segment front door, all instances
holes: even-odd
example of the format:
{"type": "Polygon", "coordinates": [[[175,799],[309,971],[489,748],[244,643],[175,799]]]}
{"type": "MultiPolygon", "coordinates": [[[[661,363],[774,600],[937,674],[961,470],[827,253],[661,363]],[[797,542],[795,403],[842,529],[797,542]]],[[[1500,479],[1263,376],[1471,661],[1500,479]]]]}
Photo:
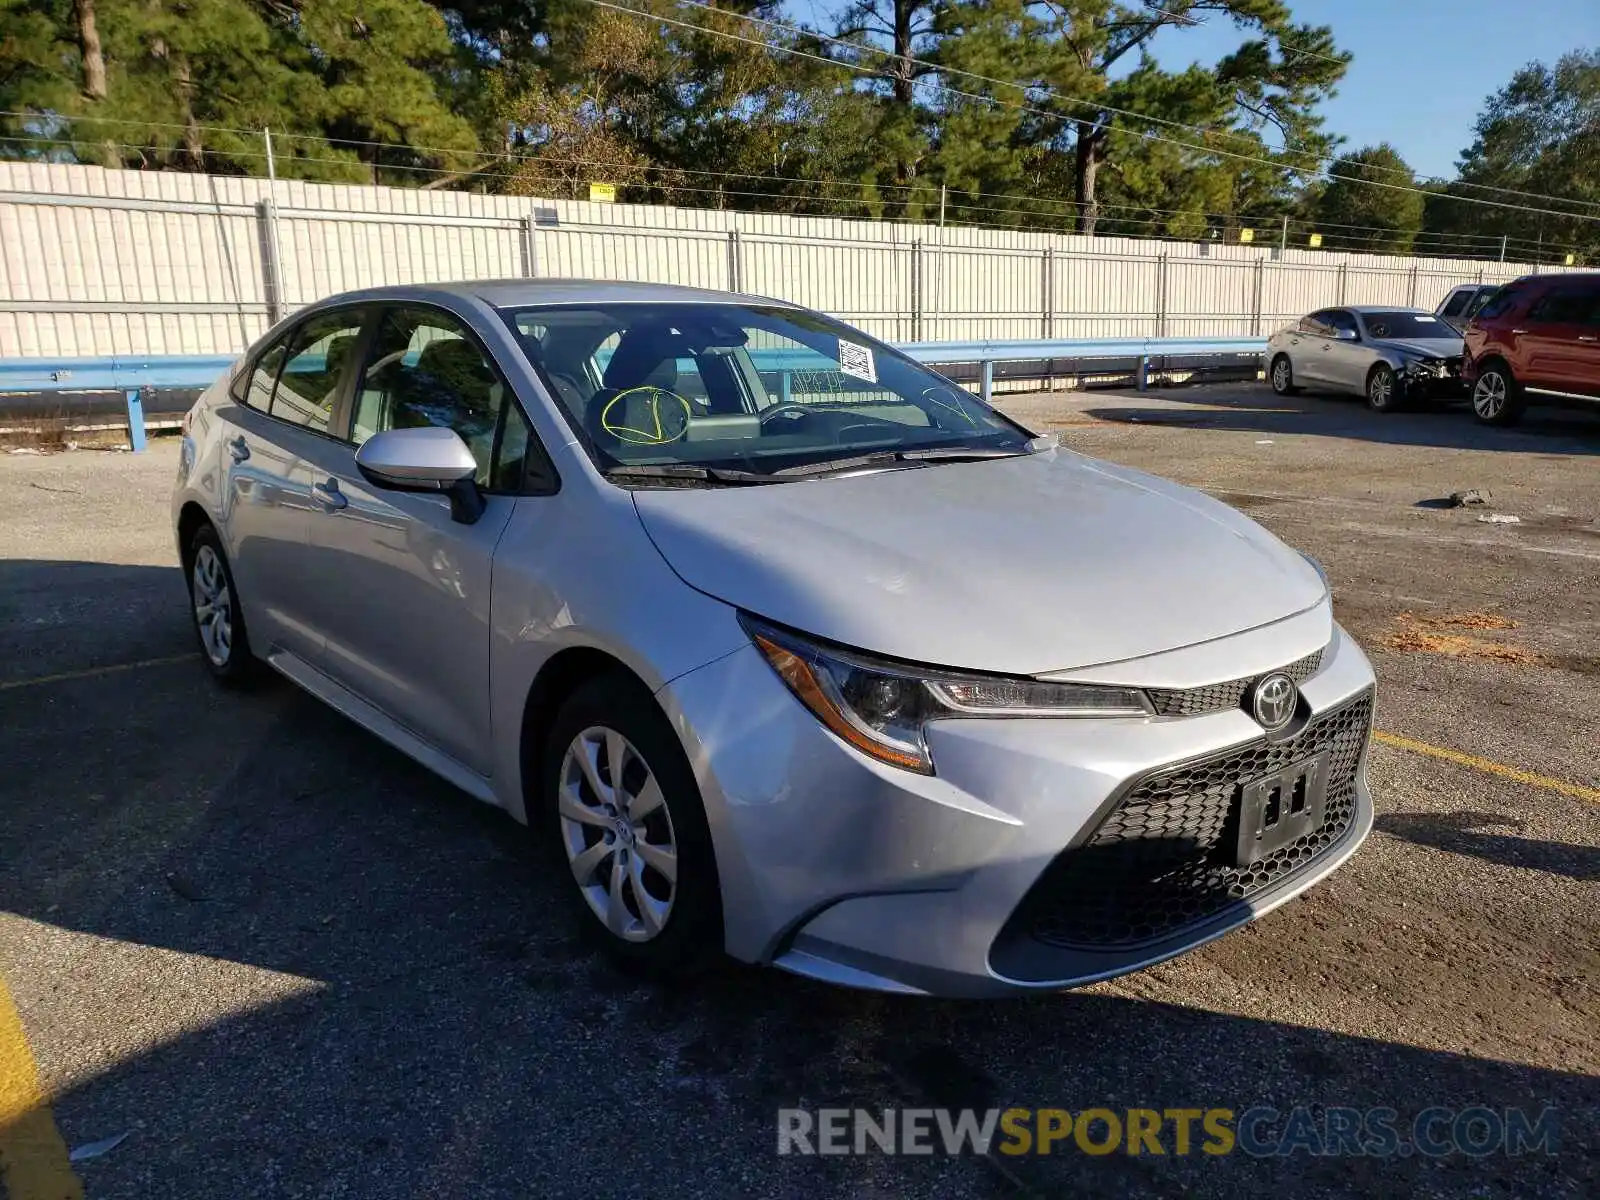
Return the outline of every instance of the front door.
{"type": "Polygon", "coordinates": [[[479,775],[490,774],[489,668],[491,580],[494,551],[515,503],[498,464],[520,462],[528,437],[526,420],[505,381],[475,337],[456,316],[430,306],[385,308],[378,320],[352,402],[349,439],[316,458],[310,544],[324,584],[315,597],[317,624],[325,635],[323,670],[428,743],[479,775]],[[479,461],[478,484],[486,493],[486,511],[474,525],[455,522],[443,497],[382,489],[367,482],[354,464],[356,447],[376,432],[425,425],[450,427],[460,434],[479,461]]]}

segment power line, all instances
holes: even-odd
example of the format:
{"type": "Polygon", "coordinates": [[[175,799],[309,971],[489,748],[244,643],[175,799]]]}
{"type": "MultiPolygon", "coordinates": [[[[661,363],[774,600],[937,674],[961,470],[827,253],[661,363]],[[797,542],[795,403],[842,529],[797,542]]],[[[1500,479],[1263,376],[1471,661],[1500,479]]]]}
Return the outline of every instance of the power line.
{"type": "MultiPolygon", "coordinates": [[[[1238,131],[1178,122],[1112,106],[1093,100],[1073,97],[1043,85],[1028,85],[942,65],[910,55],[901,55],[867,43],[853,42],[767,18],[720,9],[702,0],[672,0],[675,4],[704,10],[752,24],[778,29],[803,39],[815,39],[857,52],[865,51],[949,76],[960,76],[1033,95],[1042,94],[1061,101],[1154,124],[1214,136],[1245,138],[1238,131]]],[[[882,73],[823,55],[817,55],[764,41],[753,41],[721,30],[669,18],[605,0],[587,0],[597,6],[702,32],[857,70],[877,77],[882,73]]],[[[1348,156],[1332,154],[1318,155],[1285,147],[1285,152],[1298,154],[1319,164],[1315,171],[1221,150],[1106,125],[1108,132],[1122,132],[1293,171],[1313,178],[1323,173],[1320,164],[1333,164],[1348,161],[1348,156]]],[[[1442,183],[1600,210],[1600,203],[1486,185],[1438,179],[1442,183]]],[[[970,99],[979,100],[1059,119],[1063,114],[935,85],[936,89],[970,99]]],[[[1329,171],[1329,177],[1394,189],[1431,195],[1426,189],[1334,175],[1329,171]]],[[[1530,212],[1542,211],[1452,194],[1449,198],[1464,202],[1530,212]]],[[[1362,164],[1364,169],[1405,176],[1407,171],[1377,164],[1362,164]]],[[[1554,211],[1552,215],[1588,219],[1600,219],[1583,214],[1554,211]]],[[[926,81],[912,80],[913,87],[926,81]]]]}
{"type": "MultiPolygon", "coordinates": [[[[757,182],[800,183],[836,188],[915,190],[913,186],[682,168],[651,163],[629,164],[593,158],[521,154],[508,157],[534,165],[590,166],[623,173],[634,171],[670,175],[678,173],[757,182]]],[[[1123,226],[1169,227],[1176,222],[1162,217],[1201,222],[1209,229],[1231,222],[1269,232],[1275,218],[1129,204],[1104,204],[1106,208],[1139,216],[1106,216],[1106,224],[1119,227],[1103,236],[1121,236],[1123,226]]],[[[745,197],[803,205],[816,203],[852,207],[871,203],[870,197],[812,196],[692,185],[678,180],[656,178],[623,184],[668,193],[745,197]]],[[[368,164],[356,159],[299,154],[282,161],[345,167],[377,166],[382,170],[432,174],[446,177],[510,180],[527,177],[516,172],[485,169],[460,170],[403,163],[368,164]]],[[[1310,232],[1346,230],[1335,238],[1369,243],[1399,234],[1390,228],[1292,218],[1289,222],[1310,232]]],[[[1021,208],[965,204],[958,201],[946,203],[950,212],[1026,216],[1045,220],[1072,213],[1040,211],[1039,207],[1021,208]]],[[[1501,245],[1502,238],[1487,235],[1422,230],[1412,234],[1413,240],[1501,245]]],[[[1077,206],[1076,201],[1009,193],[974,192],[957,189],[956,196],[1018,200],[1036,206],[1077,206]]],[[[12,140],[45,145],[75,146],[76,139],[38,135],[14,135],[12,140]]],[[[1196,241],[1193,236],[1161,232],[1135,235],[1177,241],[1196,241]]],[[[360,141],[353,144],[401,150],[426,149],[393,143],[360,141]]],[[[116,149],[138,152],[148,148],[134,143],[102,142],[116,149]]],[[[264,151],[229,150],[231,157],[265,158],[264,151]]],[[[1509,238],[1508,244],[1543,250],[1544,246],[1522,238],[1509,238]]],[[[1013,228],[1019,223],[991,227],[971,218],[956,218],[976,227],[1013,228]]],[[[904,223],[927,224],[927,219],[876,217],[904,223]]],[[[932,188],[923,184],[924,203],[932,204],[932,188]]],[[[476,151],[478,158],[501,158],[497,152],[476,151]]],[[[305,135],[283,135],[301,140],[318,140],[305,135]]]]}

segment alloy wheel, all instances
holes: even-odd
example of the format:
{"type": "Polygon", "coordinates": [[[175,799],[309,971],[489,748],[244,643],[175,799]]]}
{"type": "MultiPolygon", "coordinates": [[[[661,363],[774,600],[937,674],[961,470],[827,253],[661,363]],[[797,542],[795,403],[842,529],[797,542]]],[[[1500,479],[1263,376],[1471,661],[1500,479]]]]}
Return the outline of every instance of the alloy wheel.
{"type": "Polygon", "coordinates": [[[1498,371],[1489,371],[1480,376],[1475,386],[1472,399],[1472,404],[1477,415],[1486,420],[1492,420],[1500,416],[1505,409],[1507,398],[1507,391],[1505,379],[1498,371]]]}
{"type": "Polygon", "coordinates": [[[1393,376],[1388,372],[1383,370],[1377,370],[1373,375],[1369,383],[1369,400],[1373,409],[1385,409],[1389,407],[1392,399],[1394,384],[1393,376]]]}
{"type": "Polygon", "coordinates": [[[557,802],[561,841],[574,877],[588,906],[613,935],[630,942],[648,942],[660,934],[671,914],[678,887],[678,847],[669,808],[655,774],[637,748],[620,732],[594,725],[577,734],[565,752],[559,777],[557,802]]]}
{"type": "Polygon", "coordinates": [[[1281,393],[1287,391],[1291,381],[1290,368],[1287,359],[1281,357],[1273,364],[1272,373],[1272,382],[1275,389],[1281,393]]]}
{"type": "Polygon", "coordinates": [[[224,667],[228,664],[232,649],[232,611],[231,592],[221,559],[211,546],[202,544],[195,555],[192,573],[192,590],[194,614],[202,645],[208,657],[215,666],[224,667]]]}

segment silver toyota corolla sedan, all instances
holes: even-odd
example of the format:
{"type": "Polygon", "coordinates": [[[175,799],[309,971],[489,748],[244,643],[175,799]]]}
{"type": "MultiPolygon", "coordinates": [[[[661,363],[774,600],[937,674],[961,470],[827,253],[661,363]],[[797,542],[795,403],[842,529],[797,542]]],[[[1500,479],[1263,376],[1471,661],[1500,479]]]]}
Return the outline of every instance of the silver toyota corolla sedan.
{"type": "Polygon", "coordinates": [[[1391,412],[1420,401],[1465,397],[1461,368],[1464,345],[1461,333],[1427,310],[1404,308],[1350,307],[1319,310],[1271,336],[1266,355],[1270,385],[1281,396],[1306,388],[1364,396],[1374,412],[1391,412]]]}
{"type": "Polygon", "coordinates": [[[778,300],[672,287],[554,280],[391,288],[340,295],[302,310],[265,336],[188,414],[172,511],[204,660],[224,684],[274,669],[477,798],[501,807],[544,834],[584,925],[614,955],[657,974],[684,975],[725,953],[838,983],[902,992],[978,995],[1079,984],[1139,968],[1203,944],[1289,899],[1344,862],[1370,830],[1373,806],[1363,777],[1375,682],[1368,660],[1332,618],[1328,585],[1319,567],[1237,512],[1198,492],[1077,454],[1025,429],[869,335],[778,300]]]}

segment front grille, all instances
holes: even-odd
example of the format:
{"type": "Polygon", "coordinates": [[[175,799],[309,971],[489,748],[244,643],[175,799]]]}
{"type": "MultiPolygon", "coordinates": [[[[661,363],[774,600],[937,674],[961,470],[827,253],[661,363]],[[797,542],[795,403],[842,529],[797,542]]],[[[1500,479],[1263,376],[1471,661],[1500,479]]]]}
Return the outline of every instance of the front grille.
{"type": "Polygon", "coordinates": [[[1165,937],[1278,883],[1340,839],[1355,819],[1357,779],[1371,721],[1372,693],[1370,689],[1351,702],[1311,719],[1297,736],[1277,744],[1262,738],[1241,748],[1151,773],[1135,783],[1084,844],[1061,853],[1037,880],[1012,919],[1039,942],[1062,948],[1104,948],[1134,945],[1165,937]],[[1322,826],[1244,868],[1233,864],[1242,784],[1324,751],[1330,752],[1327,800],[1322,826]]]}
{"type": "MultiPolygon", "coordinates": [[[[1161,716],[1189,716],[1241,706],[1246,691],[1262,676],[1258,675],[1192,689],[1147,689],[1147,694],[1156,713],[1161,716]]],[[[1324,651],[1319,650],[1283,668],[1283,672],[1298,684],[1312,676],[1320,667],[1324,651]]]]}

